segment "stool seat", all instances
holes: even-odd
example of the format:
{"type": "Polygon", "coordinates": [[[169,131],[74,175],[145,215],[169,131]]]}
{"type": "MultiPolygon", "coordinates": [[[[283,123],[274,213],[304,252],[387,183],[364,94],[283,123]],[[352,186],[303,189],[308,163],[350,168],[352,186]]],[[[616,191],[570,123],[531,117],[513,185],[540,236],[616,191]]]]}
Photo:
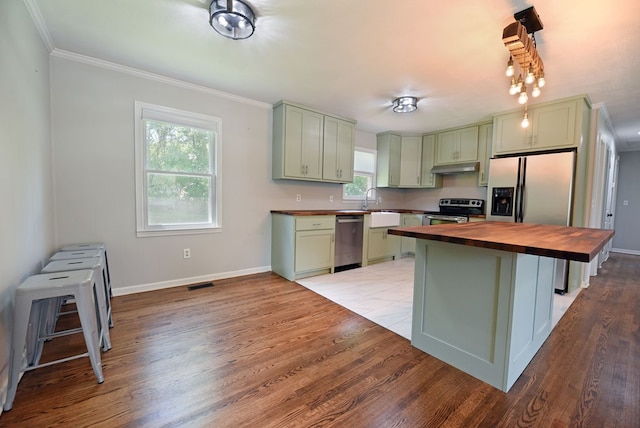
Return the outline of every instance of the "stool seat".
{"type": "MultiPolygon", "coordinates": [[[[85,250],[63,251],[61,250],[52,255],[49,259],[49,261],[53,261],[74,259],[98,257],[102,259],[103,263],[102,268],[103,283],[107,286],[108,294],[107,292],[108,298],[111,298],[112,294],[107,268],[106,259],[106,252],[99,249],[89,249],[85,250]]],[[[113,327],[112,319],[110,317],[110,326],[113,327]]]]}
{"type": "Polygon", "coordinates": [[[93,269],[80,270],[34,275],[28,278],[16,288],[16,294],[14,316],[14,324],[9,363],[9,373],[6,399],[3,410],[11,410],[15,397],[18,383],[24,371],[46,366],[86,356],[90,359],[93,371],[99,384],[104,381],[102,370],[99,346],[98,319],[94,297],[96,284],[93,269]],[[32,310],[38,307],[38,303],[44,299],[55,299],[66,296],[70,296],[75,299],[82,331],[88,351],[82,354],[54,361],[39,365],[27,366],[25,359],[25,354],[27,335],[32,310]]]}
{"type": "Polygon", "coordinates": [[[64,260],[72,259],[81,258],[102,257],[102,251],[97,249],[93,250],[89,250],[67,251],[63,251],[61,250],[53,254],[49,259],[49,261],[64,260]]]}
{"type": "Polygon", "coordinates": [[[109,327],[111,323],[111,312],[110,303],[108,295],[108,289],[103,279],[101,258],[92,257],[94,258],[87,258],[51,261],[42,269],[42,273],[64,272],[71,271],[89,269],[93,270],[96,283],[96,294],[99,312],[100,329],[99,331],[102,347],[104,351],[111,349],[111,344],[109,331],[109,327]]]}
{"type": "Polygon", "coordinates": [[[93,243],[88,243],[74,244],[61,247],[59,251],[72,251],[95,250],[105,250],[105,243],[95,242],[93,243]]]}
{"type": "Polygon", "coordinates": [[[68,252],[72,252],[90,250],[98,250],[102,252],[104,257],[104,266],[106,274],[105,282],[109,288],[109,292],[111,293],[111,289],[110,272],[107,251],[105,244],[101,242],[95,242],[91,243],[87,243],[73,244],[61,247],[60,251],[68,252]]]}

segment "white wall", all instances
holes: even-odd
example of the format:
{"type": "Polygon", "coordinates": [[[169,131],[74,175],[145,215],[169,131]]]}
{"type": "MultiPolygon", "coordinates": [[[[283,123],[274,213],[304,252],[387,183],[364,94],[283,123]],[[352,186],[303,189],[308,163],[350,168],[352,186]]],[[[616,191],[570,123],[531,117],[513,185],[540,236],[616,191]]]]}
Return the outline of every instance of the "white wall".
{"type": "Polygon", "coordinates": [[[54,239],[51,165],[49,75],[48,55],[23,1],[0,1],[0,186],[0,394],[2,403],[5,397],[15,288],[26,277],[39,271],[53,248],[54,239]]]}
{"type": "Polygon", "coordinates": [[[271,117],[270,106],[257,103],[246,103],[126,73],[62,58],[58,55],[52,58],[52,77],[54,158],[58,245],[80,242],[100,241],[105,243],[109,251],[112,282],[115,294],[124,287],[170,285],[172,281],[181,281],[219,274],[231,275],[269,269],[269,207],[286,192],[279,192],[270,179],[270,141],[271,117]],[[197,235],[136,238],[134,171],[134,100],[215,116],[222,119],[222,232],[197,235]],[[191,248],[191,259],[182,259],[182,248],[191,248]]]}
{"type": "Polygon", "coordinates": [[[479,187],[477,183],[478,181],[478,173],[463,173],[465,174],[444,175],[442,187],[437,189],[408,189],[405,194],[404,201],[404,208],[420,210],[438,210],[438,203],[440,198],[464,198],[487,199],[487,187],[479,187]]]}
{"type": "MultiPolygon", "coordinates": [[[[58,245],[95,241],[105,242],[109,251],[114,293],[120,294],[195,281],[270,270],[270,209],[336,209],[353,208],[358,204],[341,202],[341,185],[271,179],[271,143],[272,111],[270,105],[223,94],[122,68],[63,52],[55,52],[52,59],[53,126],[56,206],[58,245]],[[222,119],[222,232],[198,235],[135,238],[134,150],[134,119],[133,108],[135,100],[211,115],[222,119]],[[190,248],[192,256],[186,260],[182,258],[182,248],[190,248]],[[302,194],[302,202],[296,202],[296,194],[302,194]]],[[[402,205],[403,192],[383,190],[383,207],[402,205]]],[[[357,130],[357,146],[375,148],[375,135],[357,130]]]]}
{"type": "Polygon", "coordinates": [[[620,157],[618,179],[618,187],[616,199],[615,216],[615,235],[613,239],[613,246],[612,251],[622,252],[640,255],[640,227],[638,227],[638,219],[640,219],[640,189],[637,184],[640,183],[640,151],[633,151],[631,152],[619,152],[620,157]]]}
{"type": "MultiPolygon", "coordinates": [[[[616,156],[614,132],[610,124],[608,113],[605,106],[601,104],[593,105],[590,135],[592,148],[589,152],[589,163],[588,170],[593,172],[587,191],[586,201],[590,204],[586,207],[585,226],[595,228],[604,228],[611,229],[610,219],[605,216],[607,197],[612,191],[615,179],[615,160],[616,156]]],[[[589,284],[589,275],[593,276],[597,275],[597,270],[608,257],[608,246],[606,251],[602,251],[589,265],[583,279],[585,284],[589,284]]]]}

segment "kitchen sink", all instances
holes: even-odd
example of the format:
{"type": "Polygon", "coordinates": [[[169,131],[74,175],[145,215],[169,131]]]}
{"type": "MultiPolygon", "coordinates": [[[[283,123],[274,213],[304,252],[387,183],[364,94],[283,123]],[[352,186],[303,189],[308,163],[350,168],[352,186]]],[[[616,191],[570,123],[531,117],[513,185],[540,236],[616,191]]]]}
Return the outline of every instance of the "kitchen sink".
{"type": "Polygon", "coordinates": [[[396,212],[388,212],[371,212],[371,218],[370,227],[394,227],[399,226],[400,222],[400,213],[396,212]]]}

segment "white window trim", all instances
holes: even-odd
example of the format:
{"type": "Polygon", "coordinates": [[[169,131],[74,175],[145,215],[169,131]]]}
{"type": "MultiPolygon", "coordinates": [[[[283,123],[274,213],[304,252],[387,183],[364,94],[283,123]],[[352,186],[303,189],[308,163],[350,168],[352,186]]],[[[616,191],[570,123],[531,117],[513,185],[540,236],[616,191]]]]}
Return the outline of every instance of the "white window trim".
{"type": "Polygon", "coordinates": [[[136,237],[143,237],[199,234],[220,232],[222,228],[222,195],[221,160],[222,122],[219,118],[158,105],[135,101],[134,105],[135,115],[135,174],[136,220],[136,237]],[[215,132],[216,138],[214,149],[214,175],[211,189],[215,196],[212,201],[213,206],[212,223],[197,225],[191,224],[187,225],[153,226],[147,225],[147,207],[145,171],[145,148],[143,118],[152,119],[205,129],[209,129],[215,132]]]}
{"type": "MultiPolygon", "coordinates": [[[[377,149],[372,149],[361,147],[355,147],[354,150],[364,152],[370,153],[374,155],[374,170],[371,174],[372,178],[372,187],[376,189],[376,185],[377,157],[377,149]]],[[[342,199],[345,202],[350,202],[365,201],[365,195],[356,195],[348,196],[344,194],[344,186],[343,184],[342,199]]],[[[371,173],[360,171],[360,174],[369,174],[371,173]]],[[[354,176],[358,172],[354,167],[354,176]]]]}

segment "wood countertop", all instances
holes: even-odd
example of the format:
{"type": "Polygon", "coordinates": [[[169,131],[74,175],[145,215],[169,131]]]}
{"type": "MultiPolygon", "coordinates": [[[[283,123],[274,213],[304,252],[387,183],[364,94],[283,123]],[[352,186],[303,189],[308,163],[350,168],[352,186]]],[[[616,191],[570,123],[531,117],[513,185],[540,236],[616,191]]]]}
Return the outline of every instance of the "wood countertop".
{"type": "Polygon", "coordinates": [[[585,262],[590,262],[613,236],[614,232],[610,230],[563,226],[521,223],[493,222],[469,222],[471,223],[449,224],[395,228],[388,229],[390,234],[491,249],[585,262]]]}
{"type": "Polygon", "coordinates": [[[334,210],[317,210],[271,210],[271,214],[279,214],[297,216],[333,215],[361,215],[370,214],[373,212],[395,212],[403,214],[425,214],[438,213],[438,211],[412,210],[410,209],[374,209],[368,210],[356,209],[334,210]]]}

